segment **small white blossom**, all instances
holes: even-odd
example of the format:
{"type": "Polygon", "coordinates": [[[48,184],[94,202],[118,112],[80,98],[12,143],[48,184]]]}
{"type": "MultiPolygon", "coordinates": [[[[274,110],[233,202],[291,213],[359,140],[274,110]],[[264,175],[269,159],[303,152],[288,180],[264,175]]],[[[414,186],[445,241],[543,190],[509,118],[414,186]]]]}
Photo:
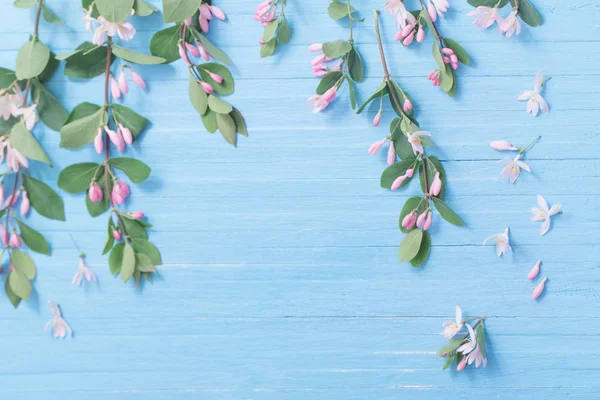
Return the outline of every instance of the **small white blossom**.
{"type": "Polygon", "coordinates": [[[444,330],[442,334],[446,339],[450,339],[456,335],[462,328],[464,324],[462,317],[462,311],[461,309],[457,304],[456,309],[456,321],[445,321],[443,324],[444,330]]]}
{"type": "Polygon", "coordinates": [[[431,136],[431,133],[426,131],[418,131],[414,133],[408,133],[407,135],[407,139],[410,144],[411,144],[413,151],[414,155],[418,155],[416,154],[424,152],[423,147],[421,140],[421,137],[427,136],[427,137],[431,136]]]}
{"type": "Polygon", "coordinates": [[[508,253],[508,251],[512,249],[509,242],[509,229],[510,228],[506,227],[504,233],[500,233],[489,236],[491,237],[486,238],[483,244],[485,246],[489,240],[493,240],[496,245],[496,252],[498,256],[500,256],[508,253]]]}
{"type": "Polygon", "coordinates": [[[551,216],[561,213],[561,203],[554,204],[550,209],[547,202],[544,197],[538,194],[537,197],[537,202],[540,208],[531,208],[532,215],[531,220],[534,221],[544,221],[541,226],[540,231],[540,235],[545,235],[548,231],[550,227],[551,220],[551,216]]]}
{"type": "Polygon", "coordinates": [[[91,282],[91,281],[96,282],[97,280],[96,274],[86,265],[83,259],[83,256],[80,256],[79,261],[79,267],[72,281],[72,284],[79,286],[85,276],[86,281],[91,282]]]}
{"type": "Polygon", "coordinates": [[[62,317],[60,307],[55,303],[49,300],[48,305],[52,314],[53,314],[53,318],[47,323],[45,328],[45,332],[49,332],[51,330],[52,335],[56,338],[65,338],[68,334],[68,336],[72,336],[72,330],[66,322],[62,317]]]}
{"type": "Polygon", "coordinates": [[[463,355],[467,355],[468,354],[474,350],[477,344],[476,336],[474,331],[470,324],[466,324],[467,329],[469,333],[465,343],[458,347],[457,352],[463,353],[463,355]]]}
{"type": "Polygon", "coordinates": [[[520,175],[520,170],[521,168],[531,173],[530,167],[524,162],[520,160],[521,154],[520,152],[513,160],[507,159],[501,160],[499,161],[508,165],[504,168],[501,172],[500,176],[504,179],[508,180],[514,184],[520,175]]]}
{"type": "Polygon", "coordinates": [[[521,93],[517,96],[517,100],[522,101],[527,100],[527,112],[532,114],[534,117],[538,115],[540,109],[545,115],[549,114],[549,108],[548,104],[545,100],[541,95],[541,90],[544,84],[544,78],[542,72],[537,72],[534,82],[534,87],[533,91],[529,90],[525,91],[521,93]]]}

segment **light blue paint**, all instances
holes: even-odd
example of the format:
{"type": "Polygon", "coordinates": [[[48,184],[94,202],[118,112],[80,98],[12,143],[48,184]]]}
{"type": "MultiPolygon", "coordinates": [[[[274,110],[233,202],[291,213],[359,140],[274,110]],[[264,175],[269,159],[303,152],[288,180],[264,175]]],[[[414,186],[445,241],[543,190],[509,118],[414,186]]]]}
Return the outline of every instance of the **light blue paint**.
{"type": "MultiPolygon", "coordinates": [[[[207,134],[187,99],[187,76],[183,64],[135,68],[150,82],[148,96],[133,88],[124,102],[152,120],[153,126],[130,152],[153,166],[153,176],[135,191],[128,208],[145,210],[155,227],[150,238],[159,245],[165,262],[156,281],[138,290],[111,277],[101,254],[106,218],[90,219],[81,196],[64,195],[68,222],[58,223],[31,216],[30,223],[48,236],[53,248],[53,258],[35,257],[40,267],[32,300],[14,312],[7,301],[0,302],[1,330],[0,398],[39,399],[254,399],[258,400],[417,399],[598,399],[600,395],[600,244],[599,95],[600,3],[587,0],[535,0],[546,22],[540,29],[527,28],[517,39],[503,39],[496,31],[473,28],[465,2],[456,0],[440,30],[464,45],[474,58],[474,66],[459,70],[460,90],[453,100],[428,84],[426,74],[434,68],[429,42],[405,50],[391,40],[395,29],[388,15],[382,21],[391,73],[414,97],[421,125],[432,132],[438,147],[431,151],[440,157],[449,175],[448,202],[468,223],[466,230],[434,222],[432,256],[425,267],[417,270],[396,261],[399,240],[397,217],[405,199],[419,190],[415,184],[400,194],[379,189],[379,177],[386,160],[366,154],[369,144],[385,135],[392,112],[386,108],[380,129],[370,125],[376,106],[360,117],[351,114],[344,90],[332,109],[314,117],[304,102],[319,82],[310,76],[308,43],[347,37],[347,28],[328,19],[325,0],[289,1],[288,13],[295,37],[277,58],[259,59],[257,42],[262,29],[251,17],[258,0],[223,3],[230,22],[213,24],[211,35],[235,60],[236,94],[228,99],[245,114],[251,132],[235,151],[219,137],[207,134]],[[487,369],[458,373],[441,370],[442,360],[433,353],[444,341],[439,334],[441,322],[452,315],[456,303],[468,313],[488,316],[490,363],[487,369]],[[541,134],[544,138],[527,156],[534,173],[524,174],[514,186],[498,181],[500,155],[487,147],[491,140],[503,138],[522,145],[541,134]],[[543,91],[552,108],[551,115],[532,118],[514,95],[531,87],[537,70],[553,78],[543,91]],[[542,238],[528,216],[539,192],[552,203],[563,202],[564,214],[555,218],[550,232],[542,238]],[[77,337],[57,342],[43,334],[49,298],[60,304],[77,337]],[[69,283],[77,268],[77,255],[68,234],[75,234],[101,284],[80,290],[69,283]],[[486,236],[500,231],[510,225],[515,252],[502,259],[480,244],[486,236]],[[537,304],[529,298],[534,286],[525,277],[537,259],[543,259],[542,276],[549,276],[546,295],[537,304]]],[[[84,31],[76,1],[48,1],[68,26],[41,26],[41,36],[56,54],[70,50],[91,36],[84,31]]],[[[0,65],[12,68],[18,47],[27,39],[34,18],[30,12],[13,8],[4,0],[0,30],[0,65]]],[[[382,9],[383,1],[354,0],[367,21],[356,29],[356,40],[368,67],[368,79],[359,86],[362,100],[376,87],[381,76],[371,14],[373,4],[382,9]]],[[[76,161],[98,158],[91,148],[75,152],[58,149],[59,136],[39,125],[36,132],[56,163],[56,169],[38,169],[34,174],[54,183],[60,169],[76,161]]],[[[50,86],[70,108],[82,101],[102,102],[102,81],[74,82],[59,74],[50,86]]],[[[146,50],[152,33],[161,27],[160,15],[139,21],[134,47],[146,50]]]]}

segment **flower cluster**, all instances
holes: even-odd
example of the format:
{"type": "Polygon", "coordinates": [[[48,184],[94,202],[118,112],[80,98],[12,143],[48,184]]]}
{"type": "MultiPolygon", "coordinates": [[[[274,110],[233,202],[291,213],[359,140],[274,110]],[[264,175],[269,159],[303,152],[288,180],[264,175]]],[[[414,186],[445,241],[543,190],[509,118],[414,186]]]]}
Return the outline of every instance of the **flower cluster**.
{"type": "Polygon", "coordinates": [[[438,68],[428,74],[428,78],[434,86],[439,86],[450,96],[454,95],[457,85],[455,72],[461,64],[470,65],[470,57],[463,47],[453,40],[442,36],[436,24],[438,17],[443,17],[448,10],[450,3],[446,0],[428,0],[426,6],[423,0],[419,0],[421,6],[420,10],[408,11],[402,0],[388,0],[384,10],[393,15],[398,31],[395,36],[395,40],[400,42],[403,46],[408,46],[415,41],[421,43],[425,40],[426,28],[430,30],[434,40],[432,53],[438,68]]]}
{"type": "Polygon", "coordinates": [[[400,214],[400,230],[407,234],[400,245],[399,258],[401,262],[410,262],[413,267],[421,266],[428,258],[431,247],[431,239],[429,230],[433,223],[434,207],[443,219],[456,226],[464,225],[463,221],[444,201],[444,190],[446,183],[446,173],[438,158],[425,154],[425,147],[433,145],[430,133],[421,129],[413,116],[413,105],[409,96],[390,75],[386,63],[379,28],[379,12],[375,11],[375,25],[384,73],[381,84],[366,102],[359,108],[358,113],[362,112],[370,102],[380,99],[379,111],[374,120],[374,125],[378,125],[381,117],[382,104],[384,96],[388,98],[392,108],[398,117],[390,122],[390,135],[372,144],[369,150],[369,154],[376,154],[388,140],[389,146],[387,161],[389,166],[381,175],[381,187],[394,191],[408,185],[418,170],[420,183],[423,195],[408,198],[400,214]],[[396,162],[399,156],[400,161],[396,162]]]}
{"type": "MultiPolygon", "coordinates": [[[[142,64],[159,64],[165,62],[163,58],[133,51],[125,48],[113,41],[118,36],[124,41],[131,40],[136,30],[127,20],[132,14],[149,15],[154,11],[146,3],[127,0],[117,3],[107,0],[95,0],[91,6],[85,10],[84,19],[88,25],[95,21],[100,24],[94,32],[94,44],[83,43],[76,50],[61,57],[67,61],[65,74],[87,79],[104,74],[104,102],[102,106],[86,102],[76,106],[60,130],[61,138],[60,146],[69,149],[77,149],[93,144],[97,153],[104,157],[101,163],[91,162],[79,163],[66,167],[60,174],[58,184],[60,188],[70,193],[87,192],[86,203],[88,211],[93,218],[110,210],[106,237],[102,254],[110,253],[109,260],[110,270],[115,275],[119,273],[124,283],[133,278],[137,286],[142,277],[149,280],[157,265],[162,263],[159,251],[148,239],[147,229],[152,226],[144,220],[143,212],[127,212],[122,209],[132,190],[119,173],[125,174],[131,183],[138,184],[149,178],[151,170],[146,164],[134,158],[122,157],[111,157],[112,145],[120,152],[126,151],[126,147],[138,139],[150,121],[129,108],[113,101],[129,91],[124,69],[129,69],[133,81],[139,86],[145,88],[146,84],[141,77],[133,72],[127,63],[142,64]],[[112,65],[115,59],[121,59],[122,64],[118,81],[113,78],[112,65]]],[[[85,265],[81,256],[79,271],[72,281],[78,285],[82,279],[95,280],[95,275],[85,265]]]]}
{"type": "Polygon", "coordinates": [[[189,72],[189,99],[193,106],[199,114],[207,131],[213,133],[219,130],[225,140],[236,147],[238,134],[248,136],[247,128],[243,116],[235,107],[223,100],[219,96],[233,94],[235,87],[233,76],[225,65],[232,65],[232,61],[227,54],[210,42],[206,35],[210,27],[210,22],[215,19],[226,20],[224,12],[207,0],[201,0],[199,7],[179,7],[173,2],[163,1],[163,14],[165,23],[174,22],[175,25],[155,33],[152,38],[150,45],[150,49],[153,55],[164,58],[169,63],[181,59],[187,64],[189,72]],[[207,62],[197,63],[196,58],[200,58],[207,62]],[[209,62],[211,58],[222,63],[209,62]]]}
{"type": "MultiPolygon", "coordinates": [[[[64,221],[65,217],[63,201],[49,185],[29,175],[30,159],[50,164],[50,159],[32,132],[40,119],[49,129],[58,131],[66,119],[68,114],[66,110],[45,86],[56,70],[58,62],[47,46],[39,40],[39,27],[42,15],[48,23],[63,23],[52,11],[47,8],[44,0],[24,4],[15,4],[21,8],[35,8],[35,23],[32,36],[20,49],[17,55],[16,71],[0,68],[0,164],[5,163],[6,169],[0,175],[0,240],[2,244],[1,262],[7,256],[8,265],[5,289],[8,298],[15,307],[23,300],[28,300],[37,271],[34,261],[23,247],[41,254],[50,255],[50,247],[43,235],[25,223],[24,219],[29,215],[32,207],[39,214],[47,218],[64,221]]],[[[4,268],[0,267],[0,273],[4,273],[4,268]]]]}
{"type": "Polygon", "coordinates": [[[348,83],[350,101],[352,109],[356,109],[356,94],[355,83],[360,82],[364,79],[364,68],[362,59],[355,45],[353,35],[353,23],[364,21],[355,17],[356,11],[351,5],[349,0],[345,3],[335,0],[330,3],[328,10],[329,16],[336,21],[349,18],[350,35],[349,39],[323,43],[314,43],[309,47],[309,51],[318,53],[310,62],[315,77],[322,77],[314,95],[308,98],[308,104],[313,107],[313,113],[318,113],[327,107],[336,97],[338,91],[344,82],[348,83]],[[332,63],[331,67],[326,64],[332,63]]]}
{"type": "Polygon", "coordinates": [[[512,9],[506,18],[502,18],[498,10],[508,5],[509,0],[498,0],[493,7],[488,6],[492,3],[488,0],[468,0],[468,3],[477,8],[467,14],[475,18],[473,25],[486,29],[497,23],[499,32],[508,38],[515,34],[519,35],[521,31],[521,24],[519,17],[528,25],[535,27],[541,25],[541,16],[529,0],[510,0],[510,4],[512,9]]]}
{"type": "Polygon", "coordinates": [[[443,323],[444,330],[442,334],[449,342],[438,350],[438,355],[447,359],[443,367],[444,370],[456,363],[456,368],[459,372],[465,369],[469,365],[475,365],[476,368],[487,366],[484,320],[486,318],[472,318],[471,321],[463,319],[461,308],[456,305],[456,317],[455,321],[447,321],[443,323]]]}
{"type": "Polygon", "coordinates": [[[264,58],[274,54],[279,44],[286,44],[291,40],[292,34],[290,27],[285,15],[286,0],[267,0],[260,3],[257,7],[254,14],[254,20],[259,21],[264,28],[263,36],[258,40],[261,47],[260,56],[264,58]],[[281,7],[278,14],[278,8],[279,4],[281,7]]]}

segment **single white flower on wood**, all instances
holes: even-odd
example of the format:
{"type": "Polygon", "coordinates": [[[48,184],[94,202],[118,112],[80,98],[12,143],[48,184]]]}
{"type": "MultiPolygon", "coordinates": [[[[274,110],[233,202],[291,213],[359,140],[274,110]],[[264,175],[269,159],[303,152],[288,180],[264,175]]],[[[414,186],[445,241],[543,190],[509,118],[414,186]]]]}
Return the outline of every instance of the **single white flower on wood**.
{"type": "Polygon", "coordinates": [[[534,221],[543,221],[542,225],[540,229],[540,235],[545,235],[548,231],[550,227],[551,221],[551,216],[561,213],[561,203],[554,204],[550,209],[547,202],[544,197],[538,194],[537,197],[537,201],[540,208],[531,208],[532,215],[531,220],[534,221]]]}

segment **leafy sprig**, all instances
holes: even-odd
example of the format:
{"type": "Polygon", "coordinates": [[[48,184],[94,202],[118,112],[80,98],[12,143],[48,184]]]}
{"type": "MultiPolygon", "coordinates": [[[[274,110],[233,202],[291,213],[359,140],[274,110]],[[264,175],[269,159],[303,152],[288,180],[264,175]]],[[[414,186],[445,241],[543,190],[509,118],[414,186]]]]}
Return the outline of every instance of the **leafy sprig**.
{"type": "Polygon", "coordinates": [[[67,117],[67,111],[45,86],[46,82],[54,75],[59,63],[47,46],[39,38],[39,28],[41,17],[49,23],[60,24],[64,22],[45,5],[45,0],[17,0],[14,5],[19,8],[36,8],[33,36],[20,48],[17,56],[15,72],[0,67],[0,101],[2,105],[2,118],[0,118],[0,162],[5,159],[8,169],[0,175],[0,219],[4,218],[0,226],[0,235],[3,246],[0,259],[7,255],[9,262],[8,274],[5,285],[5,291],[13,306],[17,307],[22,300],[28,300],[32,290],[32,282],[37,274],[36,264],[26,251],[20,249],[23,242],[31,251],[50,256],[50,246],[43,235],[25,223],[23,219],[32,207],[42,216],[51,219],[64,221],[65,217],[63,201],[50,186],[25,172],[29,166],[29,159],[52,164],[45,151],[31,132],[36,124],[39,117],[48,128],[58,131],[67,117]],[[12,179],[9,192],[5,188],[5,181],[12,179]],[[20,212],[16,211],[16,206],[20,199],[20,212]]]}
{"type": "Polygon", "coordinates": [[[528,0],[467,0],[467,3],[474,7],[489,7],[496,10],[504,8],[506,5],[510,4],[514,12],[528,25],[532,27],[542,26],[542,19],[540,14],[532,3],[528,0]]]}
{"type": "MultiPolygon", "coordinates": [[[[145,64],[159,64],[165,62],[163,58],[133,51],[115,43],[110,35],[99,44],[95,34],[95,44],[84,42],[74,51],[61,57],[67,61],[65,75],[74,77],[88,79],[104,74],[104,104],[100,105],[84,102],[74,108],[61,130],[61,148],[78,149],[89,145],[93,142],[97,152],[104,155],[104,161],[79,163],[65,168],[60,174],[58,184],[60,188],[70,193],[86,192],[86,205],[90,216],[96,217],[110,210],[107,227],[107,235],[102,254],[110,253],[109,260],[110,270],[115,275],[119,274],[125,283],[133,278],[137,286],[142,277],[150,280],[152,273],[156,272],[155,266],[163,264],[159,251],[148,239],[147,230],[153,226],[145,221],[143,212],[126,212],[121,207],[130,193],[129,187],[118,174],[123,173],[133,184],[139,184],[149,177],[151,170],[145,163],[132,158],[111,156],[111,143],[122,152],[127,144],[131,144],[141,136],[150,121],[129,108],[111,101],[112,65],[117,58],[124,63],[145,64]]],[[[142,0],[83,0],[82,4],[90,18],[101,23],[96,32],[106,24],[117,24],[122,28],[132,29],[124,22],[131,14],[132,9],[142,17],[155,11],[142,0]]],[[[120,97],[118,87],[112,89],[113,97],[120,97]]]]}
{"type": "Polygon", "coordinates": [[[175,25],[155,33],[152,38],[150,48],[152,54],[163,58],[169,63],[181,59],[188,64],[189,76],[189,95],[190,101],[202,119],[205,127],[210,133],[215,133],[218,129],[228,143],[236,147],[238,134],[248,136],[246,123],[240,111],[218,96],[234,94],[235,86],[233,77],[227,66],[232,65],[232,61],[226,53],[209,41],[206,34],[206,29],[202,29],[199,23],[201,14],[200,7],[205,7],[212,4],[207,0],[185,0],[167,1],[163,0],[163,14],[165,22],[175,22],[175,25]],[[206,62],[212,58],[221,63],[208,62],[202,63],[196,63],[193,57],[202,57],[206,62]]]}
{"type": "Polygon", "coordinates": [[[292,37],[292,31],[287,20],[285,13],[285,8],[287,4],[287,0],[270,0],[266,2],[260,3],[255,12],[254,19],[261,22],[264,27],[264,32],[259,42],[261,46],[260,55],[263,58],[269,57],[275,53],[278,46],[289,43],[292,37]],[[278,5],[280,10],[278,15],[277,15],[278,5]]]}

